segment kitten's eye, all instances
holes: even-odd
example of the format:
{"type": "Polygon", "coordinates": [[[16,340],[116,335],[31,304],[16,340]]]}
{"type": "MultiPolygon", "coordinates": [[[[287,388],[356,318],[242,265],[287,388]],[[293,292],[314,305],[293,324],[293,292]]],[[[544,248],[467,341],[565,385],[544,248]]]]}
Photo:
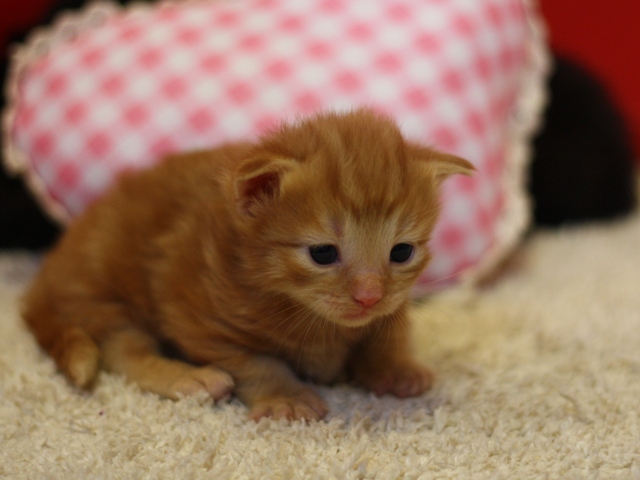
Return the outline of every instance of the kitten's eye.
{"type": "Polygon", "coordinates": [[[310,255],[314,262],[320,265],[328,265],[333,263],[337,261],[338,257],[338,252],[335,246],[331,245],[318,245],[309,247],[309,251],[310,255]]]}
{"type": "Polygon", "coordinates": [[[390,260],[395,263],[403,263],[409,260],[413,253],[413,246],[409,244],[404,243],[400,243],[393,247],[390,253],[390,260]]]}

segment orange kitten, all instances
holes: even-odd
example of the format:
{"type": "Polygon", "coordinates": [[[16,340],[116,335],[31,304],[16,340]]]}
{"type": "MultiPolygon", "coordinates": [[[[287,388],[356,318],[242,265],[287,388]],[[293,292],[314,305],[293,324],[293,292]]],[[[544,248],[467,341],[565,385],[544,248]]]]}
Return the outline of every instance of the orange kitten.
{"type": "Polygon", "coordinates": [[[467,161],[406,142],[394,123],[365,109],[346,114],[325,114],[281,129],[256,143],[230,144],[214,150],[173,156],[152,169],[123,176],[114,189],[78,218],[48,257],[26,297],[23,314],[36,337],[74,384],[87,387],[100,367],[122,374],[144,389],[171,398],[206,390],[215,400],[233,391],[250,409],[251,418],[321,419],[327,412],[326,403],[302,378],[328,383],[347,378],[378,394],[390,393],[400,397],[418,395],[430,387],[433,375],[413,361],[408,350],[406,307],[412,285],[429,261],[428,241],[437,216],[440,181],[454,173],[470,174],[473,168],[467,161]],[[165,343],[174,346],[185,361],[166,358],[159,352],[165,343]]]}

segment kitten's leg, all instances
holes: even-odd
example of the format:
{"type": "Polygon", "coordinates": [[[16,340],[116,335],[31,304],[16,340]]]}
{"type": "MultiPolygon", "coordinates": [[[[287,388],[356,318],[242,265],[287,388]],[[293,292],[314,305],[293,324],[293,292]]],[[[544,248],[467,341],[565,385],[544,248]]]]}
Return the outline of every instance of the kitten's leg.
{"type": "Polygon", "coordinates": [[[430,388],[433,382],[433,375],[431,371],[417,363],[410,354],[409,325],[405,313],[401,311],[394,314],[393,318],[379,319],[377,325],[373,325],[370,333],[359,348],[355,351],[349,363],[349,370],[353,378],[358,384],[380,396],[389,393],[401,398],[420,395],[430,388]]]}
{"type": "Polygon", "coordinates": [[[320,420],[327,414],[328,409],[324,401],[313,389],[301,382],[289,367],[283,362],[271,357],[238,352],[236,355],[227,355],[225,359],[215,362],[233,375],[237,385],[235,393],[238,398],[250,407],[250,418],[256,421],[263,417],[270,417],[276,419],[291,419],[320,420]]]}
{"type": "Polygon", "coordinates": [[[217,400],[229,394],[234,384],[230,375],[214,367],[195,367],[184,362],[168,359],[160,355],[157,343],[151,336],[141,331],[133,329],[126,329],[114,333],[102,344],[103,358],[105,368],[115,373],[123,374],[131,381],[136,383],[144,390],[155,393],[169,398],[176,399],[183,395],[192,395],[202,391],[208,393],[212,398],[217,400]]]}

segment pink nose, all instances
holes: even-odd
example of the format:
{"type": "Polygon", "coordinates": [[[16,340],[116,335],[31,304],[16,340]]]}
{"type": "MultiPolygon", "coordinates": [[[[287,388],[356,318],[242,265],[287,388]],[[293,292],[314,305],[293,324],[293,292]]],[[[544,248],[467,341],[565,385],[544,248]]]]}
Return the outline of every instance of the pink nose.
{"type": "Polygon", "coordinates": [[[367,309],[373,306],[381,300],[384,292],[383,281],[380,275],[374,272],[363,272],[355,276],[351,293],[353,298],[359,305],[365,309],[367,309]]]}
{"type": "Polygon", "coordinates": [[[381,293],[375,292],[363,292],[354,296],[355,301],[364,308],[369,308],[376,304],[382,297],[381,293]]]}

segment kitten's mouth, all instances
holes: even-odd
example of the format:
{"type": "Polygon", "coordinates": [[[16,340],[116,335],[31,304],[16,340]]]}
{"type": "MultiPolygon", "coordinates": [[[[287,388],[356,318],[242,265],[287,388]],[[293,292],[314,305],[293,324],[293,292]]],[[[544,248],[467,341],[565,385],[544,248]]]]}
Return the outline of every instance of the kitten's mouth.
{"type": "Polygon", "coordinates": [[[330,307],[331,313],[327,317],[332,319],[334,322],[347,327],[356,327],[364,325],[368,323],[381,314],[377,305],[374,307],[367,307],[352,305],[347,306],[335,304],[330,307]]]}

